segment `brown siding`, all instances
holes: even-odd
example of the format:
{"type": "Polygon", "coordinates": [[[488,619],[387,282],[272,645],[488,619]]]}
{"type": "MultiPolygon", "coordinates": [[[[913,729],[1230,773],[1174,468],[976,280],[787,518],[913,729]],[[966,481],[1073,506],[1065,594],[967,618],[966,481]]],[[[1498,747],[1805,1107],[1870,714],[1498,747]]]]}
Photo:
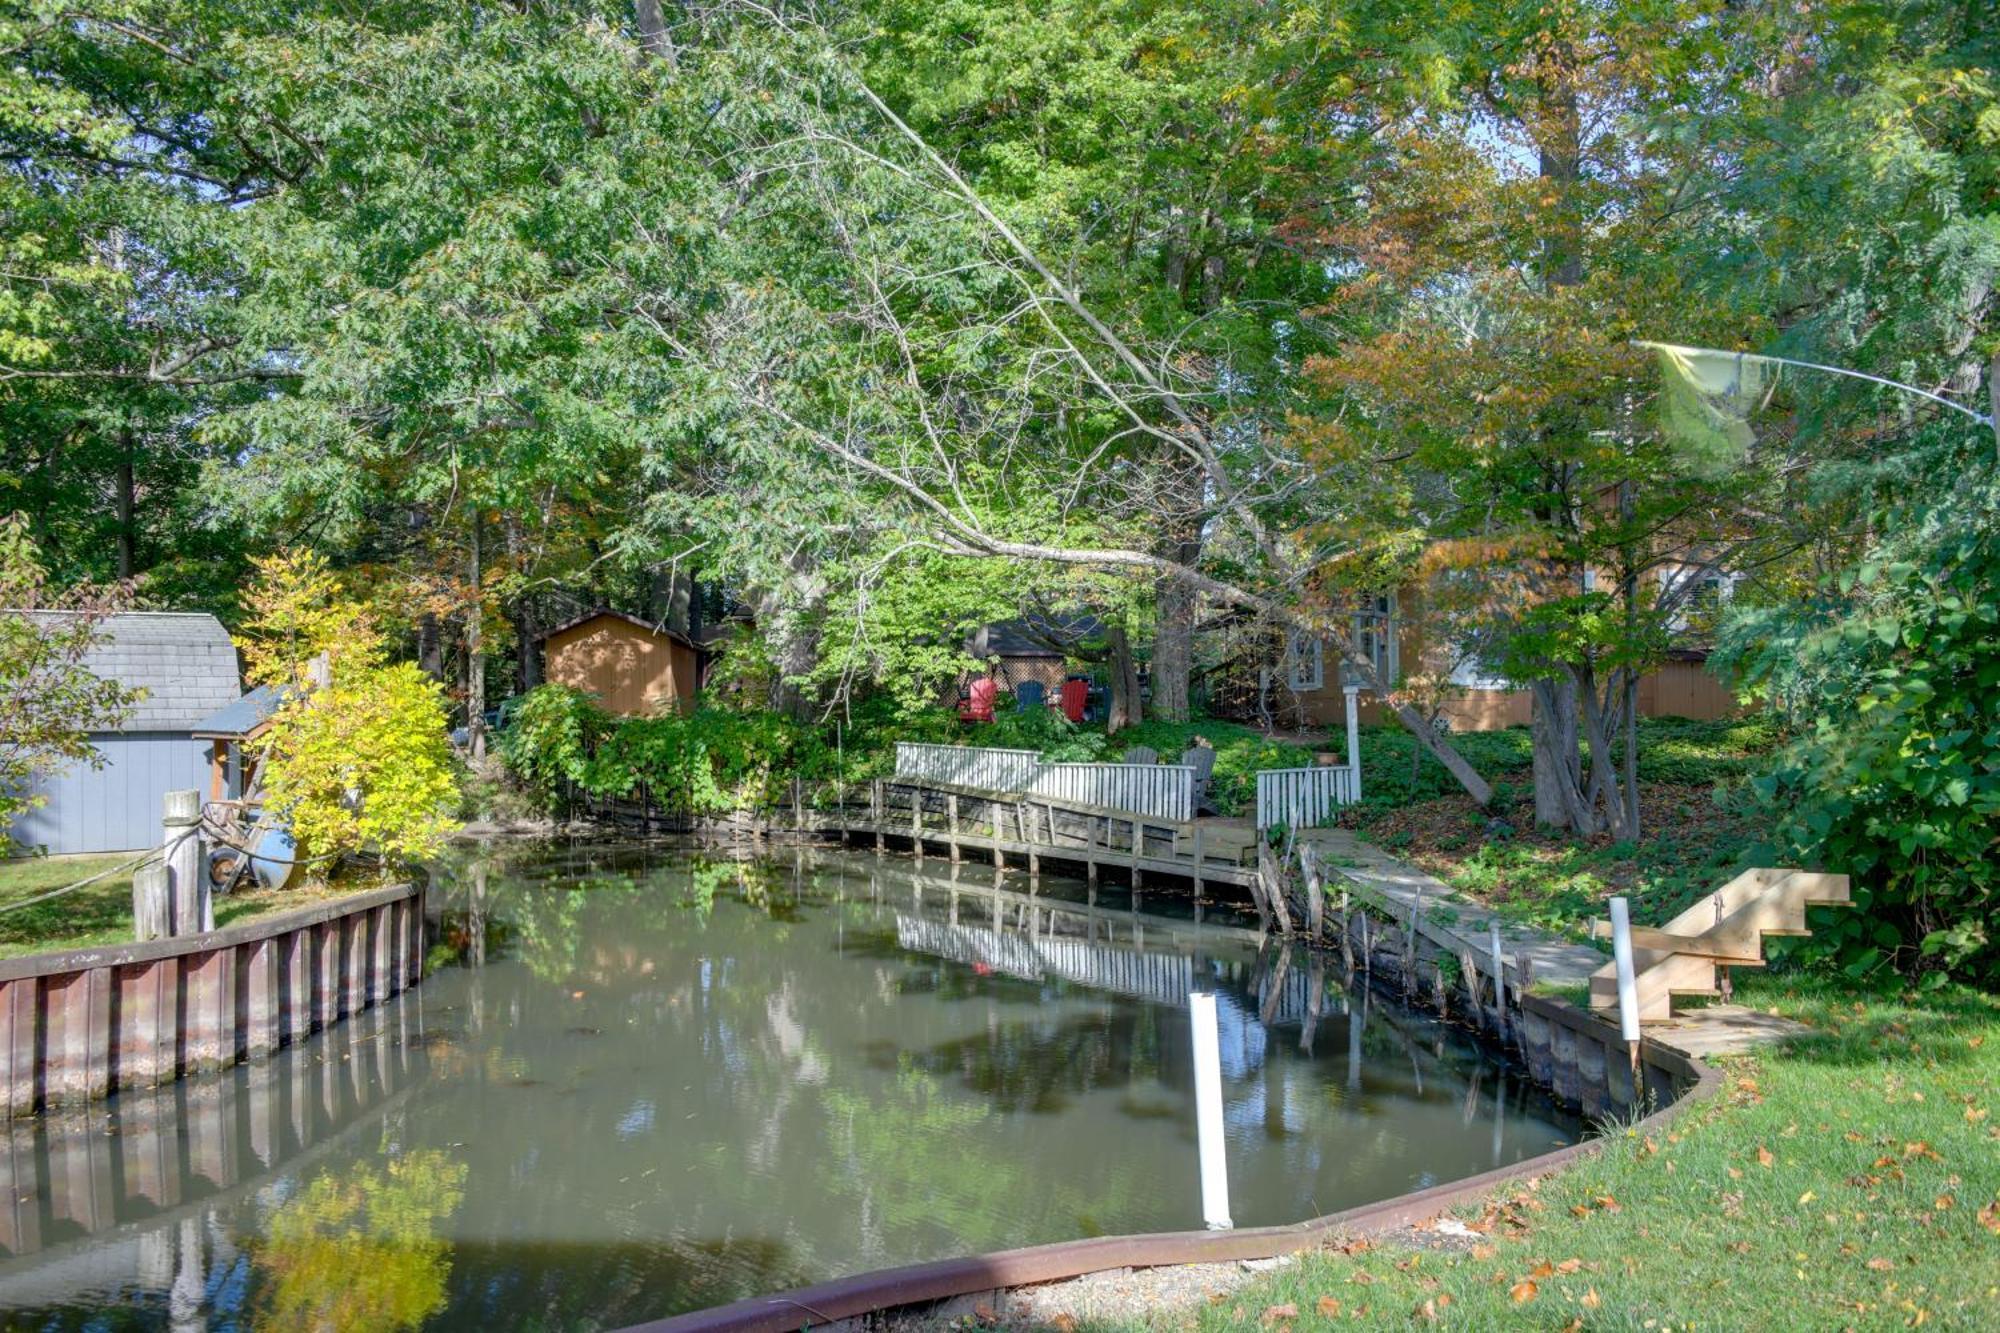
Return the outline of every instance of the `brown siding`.
{"type": "Polygon", "coordinates": [[[678,640],[609,616],[601,616],[559,632],[544,640],[544,668],[546,679],[594,693],[608,710],[619,715],[642,715],[691,704],[698,684],[696,651],[678,640]]]}

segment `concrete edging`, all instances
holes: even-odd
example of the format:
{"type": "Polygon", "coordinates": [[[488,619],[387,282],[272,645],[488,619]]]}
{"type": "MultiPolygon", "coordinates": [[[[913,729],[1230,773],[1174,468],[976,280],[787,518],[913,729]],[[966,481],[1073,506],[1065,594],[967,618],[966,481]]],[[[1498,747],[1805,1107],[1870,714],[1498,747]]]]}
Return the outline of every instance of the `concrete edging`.
{"type": "MultiPolygon", "coordinates": [[[[1113,1269],[1272,1258],[1312,1248],[1335,1236],[1377,1233],[1413,1223],[1480,1196],[1505,1182],[1546,1174],[1602,1150],[1601,1137],[1561,1148],[1502,1168],[1288,1226],[1103,1237],[1054,1243],[880,1270],[631,1326],[621,1333],[788,1333],[810,1323],[825,1323],[1008,1288],[1065,1280],[1113,1269]]],[[[1721,1089],[1721,1075],[1707,1064],[1648,1037],[1640,1046],[1641,1080],[1647,1092],[1679,1088],[1680,1094],[1632,1126],[1637,1131],[1653,1131],[1721,1089]]],[[[1632,1086],[1616,1030],[1569,1005],[1525,995],[1522,1008],[1577,1045],[1579,1038],[1594,1044],[1600,1028],[1616,1043],[1620,1071],[1632,1086]]],[[[1544,1068],[1553,1058],[1554,1040],[1544,1048],[1544,1068]]]]}

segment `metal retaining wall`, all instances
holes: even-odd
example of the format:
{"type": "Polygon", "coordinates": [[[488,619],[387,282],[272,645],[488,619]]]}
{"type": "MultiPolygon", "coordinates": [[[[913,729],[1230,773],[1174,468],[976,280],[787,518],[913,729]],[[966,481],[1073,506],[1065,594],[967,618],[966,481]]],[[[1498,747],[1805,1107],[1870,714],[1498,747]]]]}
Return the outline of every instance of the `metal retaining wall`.
{"type": "Polygon", "coordinates": [[[1260,830],[1281,823],[1296,828],[1321,826],[1328,821],[1338,807],[1355,803],[1359,797],[1354,768],[1343,765],[1257,771],[1256,776],[1256,825],[1260,830]]]}
{"type": "Polygon", "coordinates": [[[268,1053],[400,992],[420,979],[425,952],[421,887],[404,883],[202,935],[0,960],[0,1092],[9,1116],[88,1102],[128,1088],[147,1087],[268,1053]]]}

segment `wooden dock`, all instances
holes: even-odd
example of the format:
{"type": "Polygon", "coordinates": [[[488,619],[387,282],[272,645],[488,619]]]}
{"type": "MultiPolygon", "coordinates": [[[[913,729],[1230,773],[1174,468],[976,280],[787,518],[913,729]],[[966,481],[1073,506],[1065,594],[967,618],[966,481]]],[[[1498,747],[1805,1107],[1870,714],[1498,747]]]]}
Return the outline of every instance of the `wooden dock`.
{"type": "Polygon", "coordinates": [[[1046,864],[1093,883],[1110,874],[1138,888],[1154,877],[1188,884],[1199,902],[1212,884],[1238,888],[1262,908],[1256,835],[1248,820],[1211,818],[1177,821],[1046,796],[1000,793],[978,788],[883,779],[871,784],[863,799],[838,802],[830,807],[794,810],[799,828],[908,852],[920,862],[933,857],[959,863],[971,857],[1038,876],[1046,864]]]}

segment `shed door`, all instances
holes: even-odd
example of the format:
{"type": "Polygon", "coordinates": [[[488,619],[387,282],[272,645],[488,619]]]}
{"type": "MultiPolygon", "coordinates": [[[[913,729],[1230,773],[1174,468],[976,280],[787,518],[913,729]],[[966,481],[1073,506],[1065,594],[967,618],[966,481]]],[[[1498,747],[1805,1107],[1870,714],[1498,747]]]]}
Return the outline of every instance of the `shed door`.
{"type": "Polygon", "coordinates": [[[106,760],[100,769],[81,764],[68,772],[43,778],[35,786],[48,798],[45,805],[18,818],[11,833],[16,842],[26,847],[44,846],[50,854],[139,850],[160,845],[163,793],[175,789],[208,790],[209,766],[206,744],[181,733],[121,733],[93,735],[92,741],[106,760]]]}

